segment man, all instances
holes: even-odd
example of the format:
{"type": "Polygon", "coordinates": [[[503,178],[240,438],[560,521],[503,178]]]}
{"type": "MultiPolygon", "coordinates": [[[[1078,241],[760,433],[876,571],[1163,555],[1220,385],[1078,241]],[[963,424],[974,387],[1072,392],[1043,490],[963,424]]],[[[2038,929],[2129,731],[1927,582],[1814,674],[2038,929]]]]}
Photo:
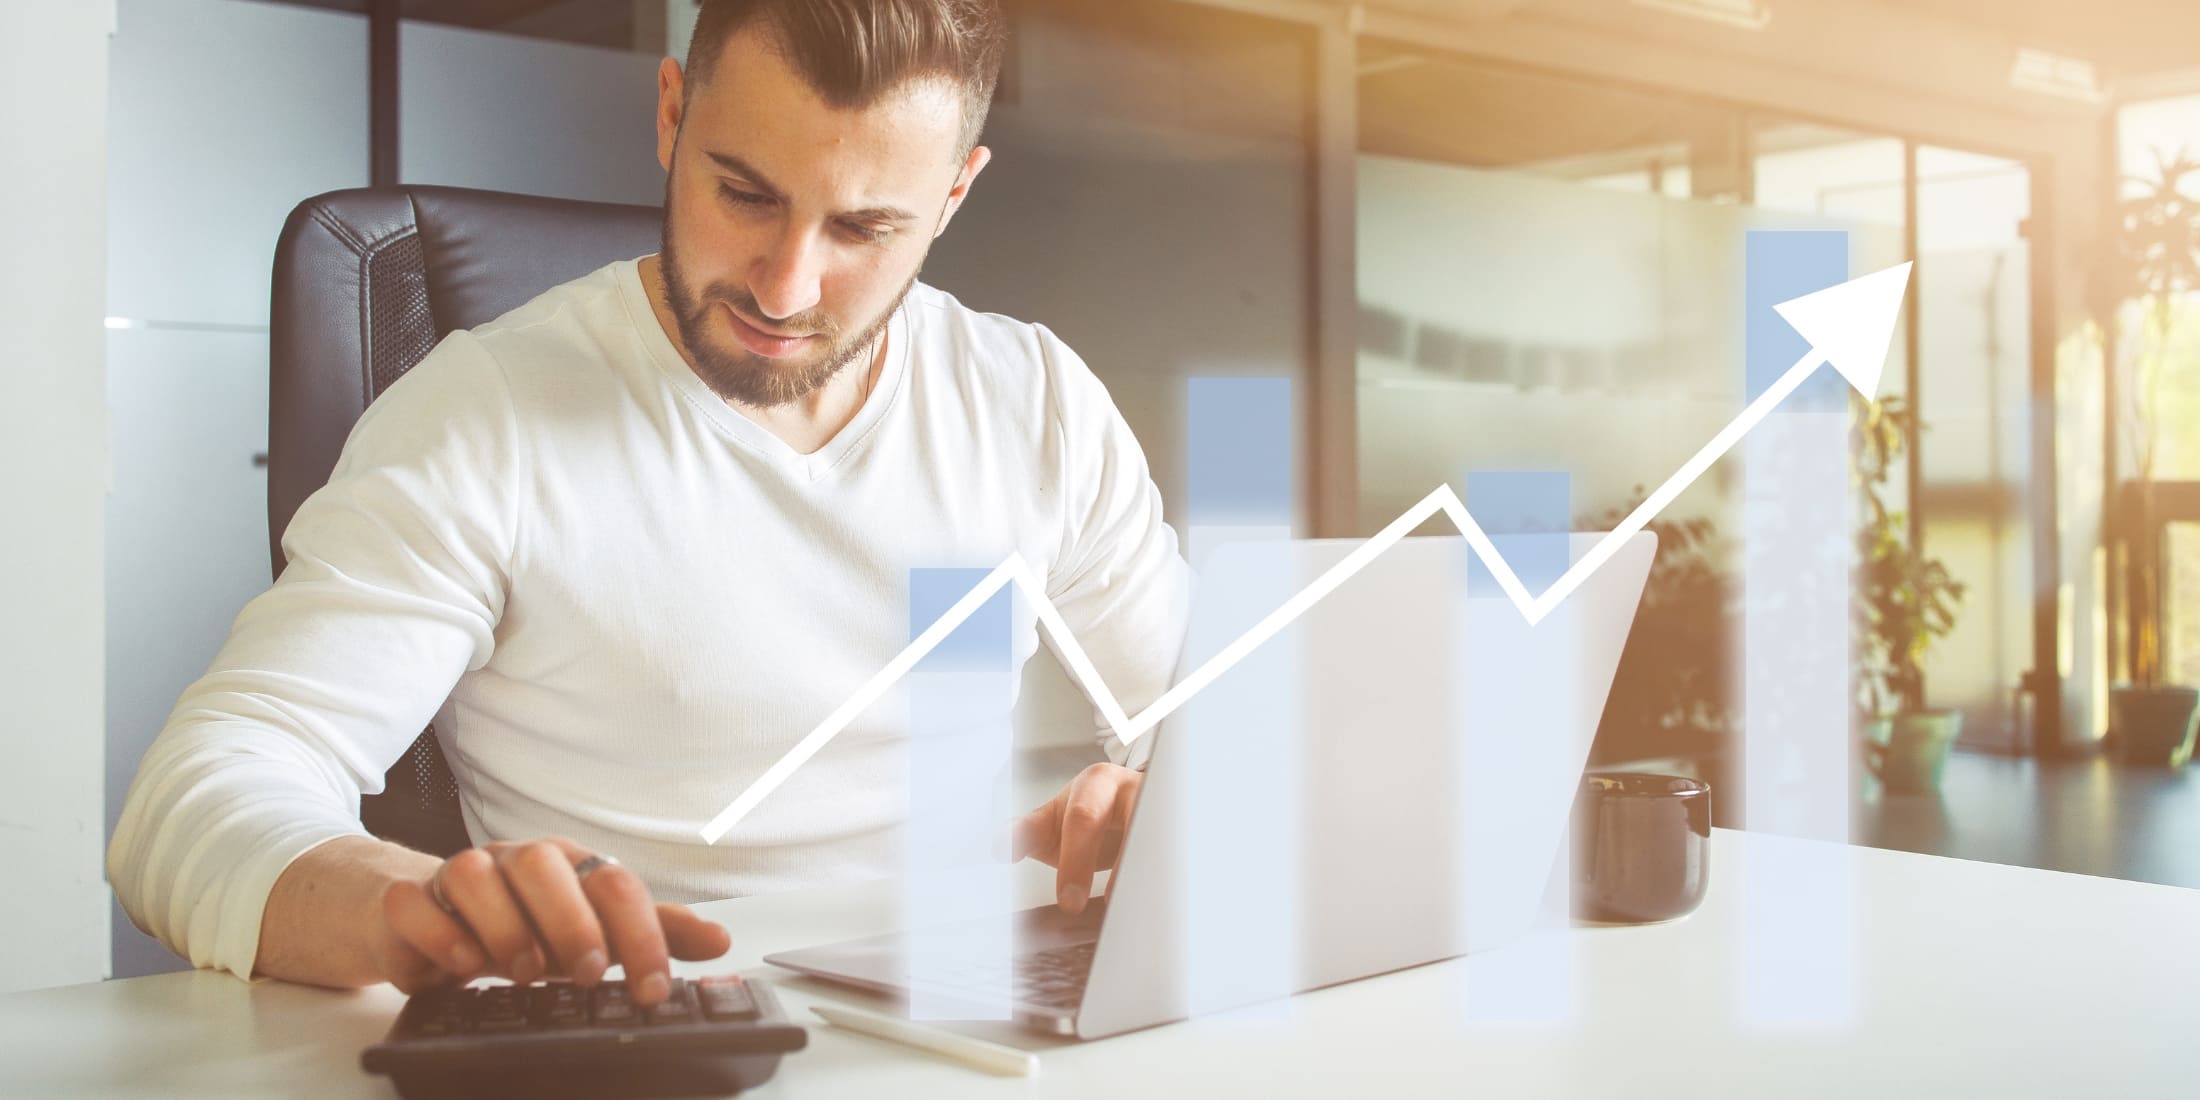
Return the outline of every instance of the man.
{"type": "MultiPolygon", "coordinates": [[[[706,821],[906,645],[910,569],[1026,558],[1102,673],[1133,712],[1165,690],[1179,645],[1187,576],[1137,444],[1091,372],[1045,328],[974,312],[915,280],[927,250],[965,200],[990,154],[976,143],[999,64],[1003,36],[990,0],[707,0],[685,70],[668,58],[659,72],[658,157],[668,173],[662,253],[606,266],[475,330],[453,333],[361,417],[327,486],[303,504],[284,537],[286,572],[242,612],[209,673],[188,690],[140,767],[109,853],[109,876],[132,919],[198,965],[339,987],[391,981],[408,992],[484,973],[525,981],[560,973],[588,985],[620,963],[642,1004],[665,996],[667,957],[711,959],[728,949],[727,933],[677,903],[894,870],[905,736],[884,705],[849,727],[716,846],[698,836],[706,821]],[[364,835],[355,805],[431,717],[445,737],[470,836],[493,841],[443,861],[364,835]]],[[[1110,864],[1141,779],[1129,747],[1102,733],[1112,763],[1095,765],[1015,826],[1015,849],[1056,866],[1063,907],[1081,909],[1096,868],[1110,864]]],[[[1019,664],[1038,644],[1028,608],[1012,634],[1019,664]]]]}

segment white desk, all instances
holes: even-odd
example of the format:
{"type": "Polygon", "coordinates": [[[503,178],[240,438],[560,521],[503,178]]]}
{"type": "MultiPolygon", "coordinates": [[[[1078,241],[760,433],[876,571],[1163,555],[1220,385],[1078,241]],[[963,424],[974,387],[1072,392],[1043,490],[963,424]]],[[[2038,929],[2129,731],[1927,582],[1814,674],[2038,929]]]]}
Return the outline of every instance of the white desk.
{"type": "MultiPolygon", "coordinates": [[[[1745,859],[1792,858],[1811,845],[1721,831],[1714,833],[1712,891],[1700,912],[1665,926],[1575,929],[1575,1019],[1563,1026],[1469,1024],[1461,990],[1505,952],[1442,963],[1300,996],[1281,1022],[1196,1021],[1077,1046],[1017,1038],[1044,1056],[1036,1079],[990,1078],[949,1062],[821,1025],[757,1097],[1210,1096],[1804,1096],[2193,1097],[2200,1086],[2200,891],[1870,849],[1815,850],[1847,864],[1854,884],[1854,1018],[1843,1027],[1783,1034],[1751,1028],[1735,1005],[1745,859]]],[[[357,1069],[358,1051],[381,1036],[403,999],[389,986],[345,994],[198,971],[0,996],[0,1097],[389,1097],[394,1090],[357,1069]]],[[[681,966],[689,974],[737,970],[774,979],[790,1012],[814,1024],[805,1006],[819,999],[879,1003],[758,964],[768,951],[883,930],[892,922],[895,888],[883,882],[701,906],[733,931],[734,951],[711,964],[681,966]]],[[[1050,872],[1028,866],[1034,903],[1050,891],[1050,872]]]]}

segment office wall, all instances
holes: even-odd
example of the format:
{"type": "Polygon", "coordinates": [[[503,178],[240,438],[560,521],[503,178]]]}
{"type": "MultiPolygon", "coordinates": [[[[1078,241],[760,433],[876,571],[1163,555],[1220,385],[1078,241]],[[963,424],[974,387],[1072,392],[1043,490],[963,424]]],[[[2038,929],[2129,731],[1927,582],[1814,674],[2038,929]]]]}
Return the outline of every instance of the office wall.
{"type": "MultiPolygon", "coordinates": [[[[1377,530],[1440,483],[1456,484],[1468,469],[1563,469],[1571,474],[1574,514],[1629,504],[1634,485],[1657,486],[1733,415],[1740,405],[1741,339],[1738,268],[1743,215],[1739,208],[1606,191],[1560,180],[1364,154],[1358,161],[1358,275],[1363,317],[1358,389],[1361,450],[1361,528],[1377,530]]],[[[1675,504],[1674,515],[1723,515],[1737,471],[1730,464],[1714,468],[1675,504]]]]}
{"type": "Polygon", "coordinates": [[[667,40],[664,53],[678,59],[684,64],[692,35],[693,27],[699,11],[700,0],[663,0],[666,9],[665,22],[667,40]]]}
{"type": "Polygon", "coordinates": [[[655,157],[656,70],[662,54],[619,50],[418,22],[405,22],[400,39],[400,176],[406,183],[439,184],[606,202],[656,204],[662,201],[665,176],[655,157]]]}
{"type": "MultiPolygon", "coordinates": [[[[137,764],[184,688],[203,673],[241,606],[270,583],[265,514],[266,476],[253,457],[266,449],[270,276],[275,240],[291,208],[313,194],[367,183],[366,25],[362,16],[246,0],[122,0],[111,62],[107,188],[108,407],[113,426],[115,480],[107,504],[107,829],[110,833],[137,764]]],[[[127,976],[181,968],[184,963],[133,925],[116,904],[112,917],[113,973],[127,976]]]]}
{"type": "MultiPolygon", "coordinates": [[[[1852,270],[1859,273],[1901,262],[1899,230],[1859,221],[1605,190],[1563,180],[1365,154],[1360,157],[1358,280],[1363,313],[1359,382],[1363,529],[1378,529],[1443,480],[1455,479],[1471,464],[1570,470],[1577,514],[1629,503],[1635,485],[1660,483],[1740,409],[1741,265],[1743,235],[1754,229],[1842,229],[1852,233],[1852,270]]],[[[1715,467],[1670,510],[1672,515],[1717,515],[1735,471],[1715,467]]],[[[1888,382],[1900,381],[1902,347],[1890,348],[1888,382]]]]}
{"type": "MultiPolygon", "coordinates": [[[[1741,244],[1750,229],[1839,229],[1851,233],[1851,271],[1864,272],[1901,262],[1899,230],[1865,221],[1603,190],[1564,180],[1363,154],[1358,177],[1358,285],[1363,309],[1359,366],[1362,528],[1377,529],[1442,481],[1457,479],[1469,466],[1568,469],[1577,515],[1631,502],[1635,485],[1658,485],[1741,407],[1741,244]]],[[[1723,516],[1736,471],[1725,464],[1713,468],[1668,511],[1672,515],[1723,516]]],[[[1902,352],[1899,337],[1889,356],[1888,384],[1899,383],[1902,352]]]]}
{"type": "Polygon", "coordinates": [[[0,371],[0,568],[6,612],[0,616],[0,697],[9,701],[0,739],[8,760],[0,775],[0,992],[99,979],[106,971],[107,909],[101,871],[103,489],[109,466],[100,323],[104,294],[105,178],[108,42],[114,12],[106,2],[8,6],[0,15],[0,132],[8,135],[9,172],[0,175],[0,206],[11,212],[0,235],[0,317],[8,334],[8,353],[0,371]]]}

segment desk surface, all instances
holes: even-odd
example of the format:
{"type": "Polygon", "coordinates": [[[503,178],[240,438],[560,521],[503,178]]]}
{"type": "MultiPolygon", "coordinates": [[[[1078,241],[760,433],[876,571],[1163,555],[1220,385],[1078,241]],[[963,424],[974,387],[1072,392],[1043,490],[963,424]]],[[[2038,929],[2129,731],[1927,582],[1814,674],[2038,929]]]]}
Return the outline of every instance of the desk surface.
{"type": "MultiPolygon", "coordinates": [[[[1679,922],[1645,927],[1576,929],[1558,936],[1574,975],[1564,1021],[1474,1021],[1467,991],[1503,982],[1536,948],[1511,948],[1304,994],[1271,1020],[1198,1020],[1085,1044],[1059,1044],[982,1024],[968,1029],[1043,1052],[1039,1078],[1004,1080],[822,1024],[757,1097],[1254,1095],[1725,1096],[2194,1096],[2200,1085],[2200,891],[1865,848],[1813,844],[1719,830],[1714,833],[1712,887],[1703,909],[1679,922]],[[1832,964],[1817,975],[1850,998],[1846,1020],[1773,1026],[1741,1005],[1747,958],[1766,941],[1781,882],[1805,865],[1848,881],[1846,919],[1807,921],[1832,964]]],[[[358,1070],[358,1051],[381,1036],[403,999],[390,986],[342,993],[196,971],[0,996],[0,1096],[394,1097],[388,1083],[358,1070]]],[[[701,905],[733,932],[734,951],[708,964],[678,964],[687,975],[735,970],[773,980],[792,1014],[819,1000],[882,1003],[759,964],[766,952],[883,930],[892,925],[898,893],[888,881],[701,905]]],[[[1050,893],[1050,873],[1028,865],[1018,885],[1040,899],[1050,893]]]]}

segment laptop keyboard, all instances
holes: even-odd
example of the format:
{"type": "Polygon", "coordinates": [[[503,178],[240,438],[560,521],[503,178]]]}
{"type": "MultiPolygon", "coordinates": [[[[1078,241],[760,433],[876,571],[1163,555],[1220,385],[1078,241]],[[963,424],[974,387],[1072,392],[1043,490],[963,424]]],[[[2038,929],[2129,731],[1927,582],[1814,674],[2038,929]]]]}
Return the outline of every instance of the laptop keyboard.
{"type": "MultiPolygon", "coordinates": [[[[1086,942],[1027,954],[1013,959],[1015,1000],[1051,1008],[1073,1009],[1080,1003],[1092,965],[1096,943],[1086,942]]],[[[941,976],[943,983],[954,988],[980,993],[1001,989],[1006,967],[989,964],[973,964],[941,976]]]]}

